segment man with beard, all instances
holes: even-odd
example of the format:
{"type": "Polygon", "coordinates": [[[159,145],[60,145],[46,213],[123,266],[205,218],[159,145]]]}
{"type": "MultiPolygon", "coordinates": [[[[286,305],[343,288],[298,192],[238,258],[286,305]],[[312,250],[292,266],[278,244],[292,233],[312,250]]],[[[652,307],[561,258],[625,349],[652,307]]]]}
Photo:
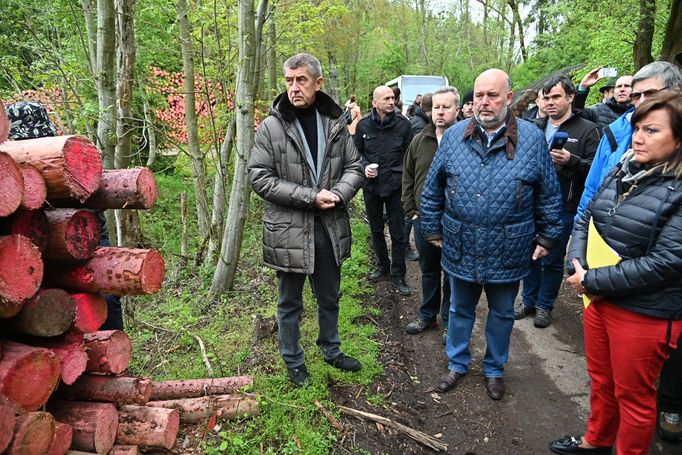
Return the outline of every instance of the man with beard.
{"type": "Polygon", "coordinates": [[[521,279],[528,274],[531,261],[546,256],[561,235],[561,195],[558,181],[542,132],[530,122],[516,118],[509,108],[513,97],[509,76],[503,70],[491,69],[480,74],[474,83],[474,118],[452,126],[445,133],[425,181],[420,208],[422,236],[436,246],[442,248],[442,267],[449,277],[452,293],[446,351],[448,358],[448,370],[436,388],[444,392],[454,389],[463,375],[467,373],[471,362],[470,339],[475,320],[475,312],[481,293],[485,290],[489,309],[485,330],[487,346],[483,363],[486,391],[490,398],[498,400],[504,396],[505,386],[503,380],[504,366],[508,358],[510,338],[514,321],[514,305],[521,279]]]}
{"type": "Polygon", "coordinates": [[[406,217],[412,221],[415,233],[415,243],[419,252],[419,262],[422,275],[422,302],[416,320],[407,325],[406,330],[408,334],[417,334],[437,327],[437,317],[440,312],[443,325],[447,328],[449,314],[450,288],[447,276],[442,286],[442,300],[441,295],[442,269],[441,264],[441,250],[424,239],[421,233],[419,214],[420,199],[425,179],[439,144],[445,131],[456,122],[459,109],[459,94],[456,88],[447,86],[438,89],[432,96],[432,119],[412,141],[405,156],[402,184],[402,201],[406,217]]]}

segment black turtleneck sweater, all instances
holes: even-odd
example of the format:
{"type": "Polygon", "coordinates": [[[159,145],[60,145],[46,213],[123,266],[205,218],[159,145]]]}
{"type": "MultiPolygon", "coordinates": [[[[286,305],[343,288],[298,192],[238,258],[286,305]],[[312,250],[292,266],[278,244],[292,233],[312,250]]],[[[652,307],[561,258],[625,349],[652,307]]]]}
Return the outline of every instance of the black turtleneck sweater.
{"type": "Polygon", "coordinates": [[[296,115],[301,125],[305,135],[305,140],[307,141],[315,166],[317,166],[317,153],[318,149],[317,138],[317,128],[316,109],[314,105],[307,108],[295,109],[296,115]]]}

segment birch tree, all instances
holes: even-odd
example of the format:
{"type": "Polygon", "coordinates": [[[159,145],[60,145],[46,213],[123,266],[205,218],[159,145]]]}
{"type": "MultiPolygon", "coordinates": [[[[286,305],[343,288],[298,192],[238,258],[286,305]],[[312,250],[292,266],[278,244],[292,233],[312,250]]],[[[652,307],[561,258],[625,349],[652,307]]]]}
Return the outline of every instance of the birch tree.
{"type": "Polygon", "coordinates": [[[105,168],[109,169],[114,167],[114,161],[116,138],[116,99],[115,68],[116,57],[115,48],[116,43],[114,2],[110,0],[97,0],[97,12],[96,79],[96,83],[99,105],[99,118],[97,132],[97,137],[105,168]]]}

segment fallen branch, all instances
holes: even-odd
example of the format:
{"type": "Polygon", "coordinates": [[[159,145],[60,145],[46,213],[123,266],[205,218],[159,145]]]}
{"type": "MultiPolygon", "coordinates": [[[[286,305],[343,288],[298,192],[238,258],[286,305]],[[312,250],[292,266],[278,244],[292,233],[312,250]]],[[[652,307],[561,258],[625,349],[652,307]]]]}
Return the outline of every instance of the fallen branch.
{"type": "Polygon", "coordinates": [[[314,404],[326,418],[333,427],[340,431],[344,431],[343,425],[332,415],[330,411],[325,408],[318,400],[314,400],[314,404]]]}
{"type": "Polygon", "coordinates": [[[347,414],[364,419],[370,420],[400,431],[421,444],[426,446],[438,452],[446,452],[448,448],[448,445],[431,436],[419,431],[388,419],[388,418],[347,407],[341,405],[337,405],[339,410],[347,414]]]}

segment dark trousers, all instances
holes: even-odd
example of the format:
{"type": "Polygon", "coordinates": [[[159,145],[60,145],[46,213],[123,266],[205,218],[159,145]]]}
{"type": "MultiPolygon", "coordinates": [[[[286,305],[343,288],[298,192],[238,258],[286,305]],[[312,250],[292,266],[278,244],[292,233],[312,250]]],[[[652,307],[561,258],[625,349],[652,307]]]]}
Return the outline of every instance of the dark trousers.
{"type": "Polygon", "coordinates": [[[422,303],[419,309],[418,319],[427,322],[432,322],[436,320],[439,313],[444,324],[447,328],[447,322],[449,318],[450,300],[450,280],[446,275],[443,281],[444,274],[441,267],[441,249],[431,244],[423,238],[420,222],[420,219],[414,219],[412,223],[414,231],[415,244],[419,253],[419,261],[422,277],[422,303]]]}
{"type": "Polygon", "coordinates": [[[338,323],[340,288],[340,268],[336,262],[330,238],[321,220],[316,217],[315,222],[315,262],[314,273],[310,275],[296,273],[278,272],[279,284],[278,318],[279,330],[279,351],[288,368],[297,368],[304,364],[304,352],[300,342],[300,322],[303,311],[303,287],[307,278],[309,278],[313,294],[317,302],[319,332],[316,344],[323,350],[325,359],[331,360],[341,354],[338,327],[338,323]]]}
{"type": "Polygon", "coordinates": [[[401,190],[399,189],[388,196],[384,197],[367,192],[364,193],[366,211],[369,222],[378,268],[389,271],[394,281],[404,279],[406,271],[405,258],[407,243],[405,236],[404,215],[401,200],[401,190]],[[387,245],[384,235],[384,208],[385,206],[392,246],[391,259],[389,259],[387,245]]]}
{"type": "Polygon", "coordinates": [[[678,341],[676,349],[671,351],[669,357],[665,363],[661,372],[660,381],[658,392],[658,405],[661,412],[682,413],[682,337],[678,341]]]}

